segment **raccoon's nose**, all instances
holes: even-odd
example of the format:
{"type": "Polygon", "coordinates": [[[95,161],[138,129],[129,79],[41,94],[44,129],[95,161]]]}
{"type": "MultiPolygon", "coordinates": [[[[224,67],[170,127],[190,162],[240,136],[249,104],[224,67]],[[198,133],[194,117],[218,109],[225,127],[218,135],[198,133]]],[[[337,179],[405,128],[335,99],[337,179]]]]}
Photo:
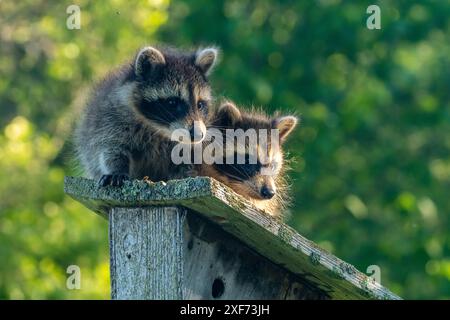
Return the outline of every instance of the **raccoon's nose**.
{"type": "Polygon", "coordinates": [[[203,123],[195,123],[190,129],[189,131],[191,140],[194,143],[202,142],[205,137],[206,132],[205,127],[203,123]]]}
{"type": "Polygon", "coordinates": [[[191,141],[195,142],[199,142],[203,140],[203,132],[199,130],[198,131],[193,128],[195,127],[193,127],[189,130],[191,141]]]}
{"type": "Polygon", "coordinates": [[[275,195],[275,191],[271,188],[265,185],[265,186],[262,187],[260,193],[263,198],[267,199],[271,199],[275,195]]]}

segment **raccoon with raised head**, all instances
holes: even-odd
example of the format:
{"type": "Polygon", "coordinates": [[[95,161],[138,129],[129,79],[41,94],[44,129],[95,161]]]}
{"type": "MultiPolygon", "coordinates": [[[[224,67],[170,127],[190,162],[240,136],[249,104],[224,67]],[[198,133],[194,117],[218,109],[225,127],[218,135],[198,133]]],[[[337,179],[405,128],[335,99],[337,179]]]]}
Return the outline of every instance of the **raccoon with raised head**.
{"type": "Polygon", "coordinates": [[[170,151],[175,143],[170,137],[173,130],[182,128],[190,131],[193,143],[199,142],[203,139],[210,114],[209,110],[212,98],[210,86],[207,77],[216,61],[218,52],[216,48],[205,48],[190,52],[185,52],[171,48],[145,47],[139,51],[133,60],[114,71],[95,87],[79,124],[75,132],[75,141],[78,158],[89,177],[98,179],[100,186],[112,185],[119,186],[127,179],[140,179],[146,176],[155,181],[165,180],[185,176],[185,167],[174,165],[170,158],[170,151]],[[194,122],[200,127],[194,131],[194,122]]]}
{"type": "MultiPolygon", "coordinates": [[[[220,129],[223,134],[224,142],[228,136],[225,129],[244,130],[254,129],[258,136],[257,143],[257,149],[261,146],[261,134],[267,132],[267,150],[263,150],[255,155],[257,159],[256,163],[250,163],[249,146],[247,140],[245,148],[241,149],[247,153],[243,156],[246,163],[240,164],[236,161],[230,165],[224,160],[222,164],[214,163],[210,165],[204,164],[198,165],[196,169],[199,175],[212,177],[228,186],[237,193],[245,197],[258,208],[275,217],[282,218],[283,211],[288,206],[289,198],[288,185],[286,179],[287,166],[281,146],[298,123],[296,116],[275,116],[271,117],[261,111],[246,111],[238,109],[232,102],[225,102],[216,112],[212,121],[211,127],[220,129]],[[277,129],[279,141],[273,142],[270,133],[272,129],[277,129]],[[260,157],[265,154],[264,159],[260,157]]],[[[238,157],[235,152],[234,161],[238,157]]],[[[236,145],[232,144],[237,153],[236,145]]]]}

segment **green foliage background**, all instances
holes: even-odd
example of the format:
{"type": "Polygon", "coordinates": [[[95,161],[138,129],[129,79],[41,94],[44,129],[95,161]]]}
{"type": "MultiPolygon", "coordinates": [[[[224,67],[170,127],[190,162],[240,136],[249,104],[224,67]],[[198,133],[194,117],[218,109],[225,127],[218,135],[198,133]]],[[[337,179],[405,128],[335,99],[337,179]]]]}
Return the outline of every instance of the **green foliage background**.
{"type": "Polygon", "coordinates": [[[0,299],[53,298],[109,298],[107,223],[63,194],[63,176],[75,173],[70,164],[70,134],[89,87],[109,70],[131,56],[141,45],[162,42],[185,47],[214,43],[222,48],[222,60],[211,79],[216,93],[233,99],[241,105],[262,105],[268,110],[281,109],[302,114],[302,124],[290,140],[288,150],[296,160],[293,171],[295,203],[289,223],[301,233],[363,271],[370,265],[380,265],[382,283],[404,298],[450,298],[449,191],[450,187],[450,3],[446,1],[349,1],[331,0],[297,1],[203,0],[187,1],[151,0],[75,1],[81,8],[81,30],[68,30],[66,9],[73,1],[0,0],[0,299]],[[66,267],[72,264],[80,265],[82,274],[82,290],[66,290],[66,267]],[[382,30],[366,29],[366,7],[378,3],[382,14],[382,30]]]}

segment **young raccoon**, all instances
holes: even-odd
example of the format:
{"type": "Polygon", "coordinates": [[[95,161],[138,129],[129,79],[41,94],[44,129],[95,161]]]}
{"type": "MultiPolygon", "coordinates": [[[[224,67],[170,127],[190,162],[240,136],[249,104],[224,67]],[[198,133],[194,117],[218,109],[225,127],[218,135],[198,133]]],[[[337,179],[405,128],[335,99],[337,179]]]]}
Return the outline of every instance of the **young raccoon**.
{"type": "MultiPolygon", "coordinates": [[[[226,129],[242,130],[245,132],[250,129],[254,129],[257,135],[256,148],[259,152],[252,152],[250,139],[244,140],[245,146],[239,151],[237,144],[233,143],[234,154],[232,163],[226,163],[225,158],[222,164],[214,163],[210,165],[202,164],[197,167],[198,174],[212,177],[228,186],[251,201],[257,207],[276,217],[281,217],[281,212],[287,205],[289,198],[285,172],[287,170],[281,145],[296,126],[297,118],[293,116],[270,117],[261,112],[240,111],[234,104],[227,102],[220,107],[216,113],[211,126],[221,130],[225,142],[230,136],[226,129]],[[271,130],[277,128],[279,141],[272,141],[271,130]],[[244,151],[241,159],[245,159],[245,164],[237,161],[238,155],[244,151]],[[255,157],[253,163],[249,161],[252,153],[255,157]],[[267,133],[267,140],[263,140],[262,134],[267,133]]],[[[226,149],[222,154],[226,155],[226,149]]]]}
{"type": "Polygon", "coordinates": [[[114,71],[94,89],[82,119],[75,132],[75,141],[78,157],[87,174],[92,178],[98,179],[101,186],[110,185],[121,186],[126,179],[147,177],[156,181],[185,176],[183,166],[174,166],[170,159],[170,151],[175,143],[170,139],[173,130],[181,128],[189,130],[194,144],[200,142],[205,134],[211,99],[211,90],[207,77],[217,59],[217,50],[213,48],[200,49],[194,52],[182,52],[177,49],[146,47],[139,51],[132,62],[126,64],[114,71]],[[199,128],[194,133],[194,120],[199,128]]]}

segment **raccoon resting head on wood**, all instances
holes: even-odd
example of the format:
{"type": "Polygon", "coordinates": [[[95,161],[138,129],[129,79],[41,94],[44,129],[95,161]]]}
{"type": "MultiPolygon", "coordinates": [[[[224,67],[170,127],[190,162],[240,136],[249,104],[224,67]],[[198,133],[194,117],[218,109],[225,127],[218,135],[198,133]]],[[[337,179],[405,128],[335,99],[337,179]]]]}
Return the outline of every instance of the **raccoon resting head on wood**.
{"type": "Polygon", "coordinates": [[[232,102],[225,102],[217,111],[212,121],[212,127],[221,130],[224,140],[233,139],[240,133],[249,136],[252,129],[258,139],[243,139],[243,146],[239,149],[239,142],[224,146],[224,153],[224,160],[222,164],[215,163],[210,165],[204,164],[200,165],[198,169],[200,175],[210,176],[227,185],[237,193],[245,197],[257,207],[275,217],[282,217],[282,211],[287,207],[289,200],[288,185],[286,179],[287,166],[281,146],[297,124],[298,120],[293,116],[277,116],[271,117],[260,111],[245,111],[238,109],[232,102]],[[240,153],[244,163],[237,161],[240,153]],[[273,128],[277,133],[274,137],[271,133],[273,128]],[[255,156],[254,161],[249,161],[252,154],[255,156]],[[225,158],[231,156],[232,160],[227,162],[225,158]],[[271,141],[275,138],[279,141],[271,141]],[[232,146],[232,151],[228,146],[232,146]],[[263,135],[266,135],[265,141],[263,135]]]}

